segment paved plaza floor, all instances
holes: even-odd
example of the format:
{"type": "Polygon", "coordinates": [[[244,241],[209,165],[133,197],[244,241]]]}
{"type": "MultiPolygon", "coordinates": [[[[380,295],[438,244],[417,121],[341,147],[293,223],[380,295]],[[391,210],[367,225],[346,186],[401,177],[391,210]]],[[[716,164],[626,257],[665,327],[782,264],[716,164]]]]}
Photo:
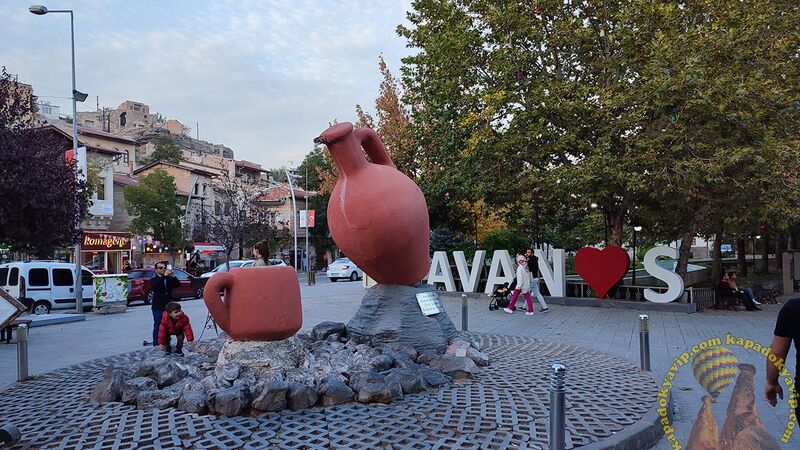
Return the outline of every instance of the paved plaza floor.
{"type": "MultiPolygon", "coordinates": [[[[529,316],[487,310],[487,301],[471,299],[469,314],[469,329],[474,332],[535,338],[525,349],[526,353],[547,355],[536,361],[544,366],[560,361],[567,367],[567,380],[571,373],[584,373],[591,361],[567,352],[562,355],[546,351],[548,342],[591,349],[623,359],[638,367],[639,354],[637,310],[563,306],[553,305],[548,313],[529,316]]],[[[142,340],[149,339],[152,320],[148,307],[133,307],[123,314],[104,316],[89,316],[86,321],[31,329],[30,341],[30,368],[34,375],[85,361],[140,349],[142,340]]],[[[652,367],[652,376],[659,385],[677,356],[703,341],[719,337],[725,344],[726,332],[767,346],[771,341],[775,318],[781,305],[766,305],[764,312],[708,312],[692,314],[665,312],[649,312],[652,367]]],[[[359,282],[331,283],[321,279],[316,286],[303,286],[304,330],[324,320],[345,321],[354,313],[364,292],[359,282]]],[[[685,446],[704,391],[688,367],[679,367],[672,392],[676,409],[674,424],[678,438],[685,446]]],[[[753,351],[726,345],[734,351],[740,363],[749,363],[757,368],[755,390],[758,412],[769,433],[779,440],[787,425],[788,407],[785,401],[773,409],[763,399],[765,357],[753,351]]],[[[7,388],[14,382],[16,370],[15,346],[0,344],[0,398],[9,394],[7,388]]],[[[202,301],[184,301],[184,306],[199,336],[206,311],[202,301]]],[[[514,382],[546,387],[547,382],[540,367],[526,372],[520,369],[514,382]]],[[[714,414],[721,429],[732,387],[721,394],[714,405],[714,414]]],[[[459,298],[444,298],[444,304],[457,328],[461,323],[461,303],[459,298]]],[[[784,448],[799,448],[800,439],[794,434],[784,448]]],[[[592,379],[581,376],[578,383],[592,385],[592,379]]],[[[655,448],[668,449],[670,445],[663,439],[655,448]]],[[[793,372],[794,348],[788,359],[793,372]]],[[[597,380],[598,387],[608,380],[597,380]]]]}

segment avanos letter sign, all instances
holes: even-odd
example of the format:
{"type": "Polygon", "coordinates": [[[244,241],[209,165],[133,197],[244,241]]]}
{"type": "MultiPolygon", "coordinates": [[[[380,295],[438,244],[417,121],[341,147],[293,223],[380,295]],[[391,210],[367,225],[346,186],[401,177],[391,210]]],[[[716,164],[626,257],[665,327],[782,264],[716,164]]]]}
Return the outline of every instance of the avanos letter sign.
{"type": "Polygon", "coordinates": [[[84,232],[83,235],[82,246],[82,250],[114,250],[129,251],[131,248],[130,234],[123,232],[84,232]]]}
{"type": "MultiPolygon", "coordinates": [[[[668,290],[662,294],[646,288],[643,294],[648,301],[659,303],[667,303],[679,299],[684,291],[684,280],[675,272],[658,266],[656,260],[660,257],[677,258],[676,249],[664,246],[651,248],[644,256],[644,267],[648,274],[666,283],[668,290]]],[[[552,254],[552,266],[547,260],[541,250],[535,250],[542,278],[551,295],[557,297],[564,297],[566,293],[565,260],[565,253],[563,249],[553,249],[552,254]]],[[[476,292],[480,277],[480,272],[485,263],[486,251],[478,249],[473,258],[471,272],[469,269],[464,252],[460,251],[452,252],[456,267],[461,283],[461,292],[476,292]]],[[[485,293],[490,295],[495,287],[506,282],[510,283],[515,278],[515,263],[507,250],[496,250],[492,258],[485,293]]],[[[427,284],[443,283],[447,291],[453,292],[458,291],[446,252],[438,251],[434,253],[427,279],[427,284]]]]}

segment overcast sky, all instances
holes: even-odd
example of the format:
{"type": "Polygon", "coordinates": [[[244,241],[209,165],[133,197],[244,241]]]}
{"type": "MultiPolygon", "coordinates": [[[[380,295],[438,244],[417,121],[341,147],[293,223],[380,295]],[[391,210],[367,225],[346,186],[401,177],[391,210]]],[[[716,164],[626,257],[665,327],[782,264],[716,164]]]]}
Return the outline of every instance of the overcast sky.
{"type": "MultiPolygon", "coordinates": [[[[155,111],[195,128],[199,121],[199,138],[233,148],[236,158],[250,160],[268,167],[278,167],[293,161],[296,166],[313,147],[312,141],[333,120],[354,122],[356,103],[373,112],[380,81],[377,58],[382,54],[394,75],[400,77],[400,59],[411,52],[395,31],[398,24],[404,23],[410,0],[217,0],[209,1],[139,0],[135,2],[106,0],[44,2],[49,9],[71,9],[75,10],[77,89],[90,95],[86,102],[77,106],[79,111],[95,110],[98,95],[101,107],[116,107],[126,99],[146,103],[155,111]]],[[[62,114],[71,114],[70,100],[63,98],[71,94],[68,14],[33,15],[27,11],[32,1],[0,0],[0,63],[23,82],[33,85],[35,95],[61,107],[62,114]]]]}

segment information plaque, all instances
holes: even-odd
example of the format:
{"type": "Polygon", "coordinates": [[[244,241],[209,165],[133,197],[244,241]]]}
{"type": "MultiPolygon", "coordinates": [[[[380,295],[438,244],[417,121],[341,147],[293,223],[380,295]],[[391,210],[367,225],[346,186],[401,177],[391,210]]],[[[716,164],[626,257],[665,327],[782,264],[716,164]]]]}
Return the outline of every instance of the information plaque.
{"type": "Polygon", "coordinates": [[[417,301],[423,315],[428,316],[438,314],[444,311],[444,308],[437,293],[435,292],[424,292],[416,294],[417,301]]]}

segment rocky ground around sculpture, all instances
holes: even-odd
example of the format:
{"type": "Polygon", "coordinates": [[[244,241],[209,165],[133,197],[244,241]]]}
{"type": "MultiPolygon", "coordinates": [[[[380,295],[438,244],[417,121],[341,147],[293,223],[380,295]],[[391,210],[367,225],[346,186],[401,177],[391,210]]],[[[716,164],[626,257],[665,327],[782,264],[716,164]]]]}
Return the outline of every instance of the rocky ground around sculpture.
{"type": "Polygon", "coordinates": [[[191,413],[233,416],[279,411],[286,409],[299,410],[316,406],[331,406],[351,402],[388,404],[409,394],[414,394],[456,381],[471,380],[489,361],[488,356],[481,352],[475,343],[460,337],[452,339],[444,354],[427,351],[419,352],[413,346],[400,344],[375,344],[364,338],[350,338],[343,323],[323,322],[312,329],[311,334],[299,334],[286,340],[270,342],[233,341],[225,337],[195,343],[184,357],[169,355],[155,349],[143,361],[107,368],[104,379],[92,392],[90,400],[97,403],[118,402],[134,405],[140,409],[163,409],[172,407],[191,413]]]}

